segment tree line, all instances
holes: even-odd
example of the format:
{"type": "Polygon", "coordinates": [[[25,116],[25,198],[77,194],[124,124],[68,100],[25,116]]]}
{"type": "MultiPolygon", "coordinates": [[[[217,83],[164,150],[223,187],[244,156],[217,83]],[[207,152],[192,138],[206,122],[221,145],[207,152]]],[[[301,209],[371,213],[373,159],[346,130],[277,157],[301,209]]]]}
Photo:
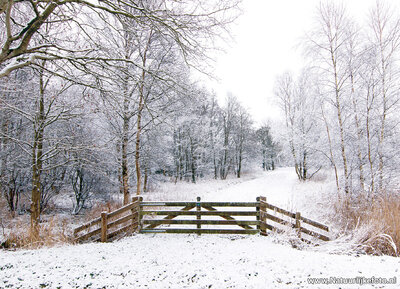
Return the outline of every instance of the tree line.
{"type": "Polygon", "coordinates": [[[276,81],[275,94],[285,117],[285,139],[299,179],[304,180],[310,179],[319,170],[324,167],[333,168],[338,192],[354,193],[361,192],[371,195],[393,189],[397,185],[396,172],[400,161],[398,153],[399,128],[398,123],[399,119],[396,111],[399,107],[399,84],[400,18],[393,8],[383,2],[377,1],[375,6],[370,9],[366,23],[359,24],[347,12],[344,6],[329,2],[321,3],[318,9],[318,19],[314,27],[301,42],[310,62],[297,77],[289,72],[279,76],[276,81]]]}
{"type": "Polygon", "coordinates": [[[121,192],[124,204],[128,203],[131,195],[146,192],[153,181],[167,177],[176,182],[183,180],[194,182],[205,176],[224,179],[231,173],[240,178],[245,166],[258,159],[265,169],[274,169],[277,157],[277,144],[273,141],[268,125],[256,130],[248,112],[233,96],[229,97],[223,107],[219,105],[214,94],[201,87],[191,79],[192,69],[204,71],[213,40],[226,34],[230,24],[237,16],[238,1],[171,1],[163,0],[141,1],[40,1],[8,1],[1,4],[1,35],[2,51],[0,57],[0,126],[0,179],[1,191],[12,213],[28,211],[31,215],[32,233],[38,235],[40,215],[47,209],[52,197],[65,192],[73,192],[73,213],[77,214],[87,207],[91,196],[121,192]],[[30,206],[22,207],[21,195],[30,199],[30,206]]]}

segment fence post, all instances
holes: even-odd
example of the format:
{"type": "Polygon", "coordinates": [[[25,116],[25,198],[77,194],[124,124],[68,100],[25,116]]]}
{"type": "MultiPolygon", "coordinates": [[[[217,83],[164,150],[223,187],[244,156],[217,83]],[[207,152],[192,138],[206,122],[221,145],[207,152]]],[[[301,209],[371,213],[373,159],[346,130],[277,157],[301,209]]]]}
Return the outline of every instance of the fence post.
{"type": "Polygon", "coordinates": [[[301,238],[301,216],[300,212],[296,212],[296,216],[295,221],[296,219],[295,227],[297,231],[298,237],[301,238]]]}
{"type": "Polygon", "coordinates": [[[256,201],[258,204],[257,208],[256,206],[256,210],[259,214],[256,217],[257,223],[257,227],[256,227],[259,232],[260,230],[260,204],[261,206],[260,201],[260,197],[258,197],[257,196],[256,201]]]}
{"type": "Polygon", "coordinates": [[[135,232],[139,226],[139,218],[138,214],[140,206],[139,199],[139,197],[132,197],[132,203],[137,202],[139,204],[131,209],[132,219],[132,232],[135,232]],[[137,223],[137,224],[135,227],[134,224],[137,223]]]}
{"type": "Polygon", "coordinates": [[[141,211],[142,209],[141,204],[143,201],[143,197],[141,196],[139,196],[138,212],[137,215],[138,213],[138,230],[140,231],[142,228],[142,222],[143,214],[142,216],[141,211]]]}
{"type": "Polygon", "coordinates": [[[101,215],[101,242],[107,242],[107,219],[108,213],[106,212],[102,212],[101,215]]]}
{"type": "MultiPolygon", "coordinates": [[[[197,211],[196,219],[199,220],[201,220],[201,214],[200,216],[201,206],[200,202],[201,198],[199,197],[197,197],[196,209],[197,211]]],[[[197,229],[201,229],[201,225],[199,222],[197,225],[197,229]]],[[[198,235],[201,235],[200,231],[199,230],[198,235]]]]}
{"type": "Polygon", "coordinates": [[[267,236],[267,215],[266,217],[267,209],[267,201],[266,197],[260,196],[260,220],[261,224],[260,229],[260,234],[264,236],[267,236]],[[262,204],[263,203],[265,204],[262,204]]]}

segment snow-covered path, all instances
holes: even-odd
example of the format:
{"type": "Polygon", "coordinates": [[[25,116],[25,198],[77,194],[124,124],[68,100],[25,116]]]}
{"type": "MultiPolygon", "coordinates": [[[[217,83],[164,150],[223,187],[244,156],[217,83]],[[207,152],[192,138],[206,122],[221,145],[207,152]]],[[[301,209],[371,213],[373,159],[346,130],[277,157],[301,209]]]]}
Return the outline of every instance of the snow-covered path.
{"type": "Polygon", "coordinates": [[[322,182],[318,183],[310,182],[301,184],[298,180],[293,168],[280,168],[274,171],[257,171],[238,179],[234,177],[224,181],[218,180],[201,180],[195,184],[185,182],[181,182],[176,184],[171,183],[167,183],[161,186],[158,191],[149,194],[144,196],[144,200],[161,201],[159,200],[170,201],[195,201],[197,196],[200,196],[202,201],[235,201],[250,202],[255,201],[258,196],[263,196],[267,197],[267,202],[293,212],[299,211],[305,214],[306,217],[313,218],[317,221],[324,223],[324,212],[317,212],[315,206],[315,202],[320,196],[316,199],[315,195],[320,195],[326,190],[327,184],[322,182]]]}
{"type": "Polygon", "coordinates": [[[265,172],[261,171],[248,175],[243,176],[241,179],[233,178],[224,181],[218,180],[209,180],[205,181],[201,180],[196,184],[183,182],[175,184],[169,183],[162,185],[159,193],[151,193],[150,198],[159,200],[164,198],[194,201],[196,196],[200,196],[204,201],[255,201],[255,198],[262,195],[268,197],[271,201],[280,205],[286,204],[292,197],[293,189],[298,182],[295,174],[293,168],[282,168],[275,171],[265,172]]]}
{"type": "MultiPolygon", "coordinates": [[[[400,258],[384,257],[333,255],[326,252],[330,246],[335,248],[334,242],[330,245],[307,249],[302,251],[291,247],[288,242],[283,245],[277,243],[274,237],[226,235],[143,235],[139,234],[113,243],[105,244],[97,243],[36,250],[19,250],[15,252],[0,251],[0,288],[359,288],[361,285],[309,284],[309,278],[396,277],[400,284],[400,258]]],[[[299,185],[292,169],[281,169],[274,172],[262,173],[246,177],[241,180],[213,181],[201,182],[195,185],[182,183],[176,185],[166,184],[159,196],[149,195],[145,198],[156,200],[160,198],[193,200],[197,196],[201,196],[203,200],[214,200],[251,201],[260,195],[265,195],[271,203],[283,206],[300,204],[302,199],[312,197],[322,184],[305,184],[299,185]]],[[[400,285],[375,285],[374,288],[398,288],[400,285]]],[[[362,289],[372,287],[363,285],[362,289]]]]}

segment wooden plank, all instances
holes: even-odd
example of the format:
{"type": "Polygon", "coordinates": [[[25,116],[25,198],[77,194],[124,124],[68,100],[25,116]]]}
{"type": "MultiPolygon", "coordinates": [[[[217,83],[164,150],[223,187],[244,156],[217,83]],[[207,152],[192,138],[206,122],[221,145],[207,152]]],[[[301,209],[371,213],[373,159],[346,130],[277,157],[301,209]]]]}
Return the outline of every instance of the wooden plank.
{"type": "Polygon", "coordinates": [[[143,197],[141,196],[139,196],[139,203],[137,208],[138,210],[138,215],[137,213],[139,223],[138,225],[138,229],[141,229],[143,224],[142,223],[142,214],[141,216],[140,212],[142,209],[143,208],[139,205],[143,202],[143,197]]]}
{"type": "Polygon", "coordinates": [[[194,216],[198,215],[198,214],[206,216],[255,216],[259,215],[259,212],[255,211],[199,211],[201,212],[193,211],[141,211],[140,213],[143,215],[151,214],[154,215],[170,215],[177,216],[181,215],[194,216]]]}
{"type": "Polygon", "coordinates": [[[179,233],[192,234],[190,233],[196,234],[200,233],[211,234],[257,234],[259,230],[255,229],[247,229],[249,230],[242,229],[238,230],[232,229],[194,229],[196,228],[190,229],[177,228],[175,229],[167,228],[165,229],[150,229],[148,230],[144,229],[139,232],[142,233],[179,233]]]}
{"type": "Polygon", "coordinates": [[[294,224],[288,221],[282,219],[273,215],[271,215],[267,213],[261,212],[261,216],[262,216],[267,219],[271,220],[277,223],[288,226],[292,228],[296,227],[295,226],[294,224]]]}
{"type": "MultiPolygon", "coordinates": [[[[202,207],[203,206],[224,207],[255,207],[259,206],[259,202],[201,202],[202,207]]],[[[178,207],[183,206],[196,206],[196,202],[141,202],[140,206],[144,207],[149,206],[151,207],[166,206],[178,207]]]]}
{"type": "Polygon", "coordinates": [[[259,206],[259,203],[257,202],[201,202],[202,206],[213,207],[253,207],[255,208],[259,206]]]}
{"type": "MultiPolygon", "coordinates": [[[[99,218],[94,219],[89,222],[78,227],[74,229],[74,235],[75,235],[81,231],[96,225],[100,224],[101,220],[101,217],[97,217],[99,218]]],[[[123,213],[125,210],[129,210],[132,206],[134,208],[135,205],[139,205],[139,203],[138,202],[134,202],[130,204],[129,204],[126,206],[116,210],[116,211],[109,213],[108,217],[110,218],[113,217],[118,214],[122,211],[123,213]]]]}
{"type": "MultiPolygon", "coordinates": [[[[76,238],[77,241],[84,241],[98,234],[101,234],[101,228],[99,228],[97,229],[92,231],[76,238]]],[[[115,225],[117,224],[112,224],[117,222],[120,223],[118,224],[123,223],[122,220],[128,217],[132,218],[134,216],[129,215],[129,216],[124,217],[117,220],[112,223],[108,224],[107,223],[107,228],[109,228],[115,225]]],[[[97,239],[100,240],[100,238],[97,239]]],[[[124,221],[126,221],[125,219],[124,221]]]]}
{"type": "Polygon", "coordinates": [[[145,224],[156,224],[158,225],[175,224],[196,225],[198,224],[207,225],[257,225],[259,221],[255,220],[167,220],[163,219],[161,220],[143,220],[144,225],[145,224]]]}
{"type": "Polygon", "coordinates": [[[305,228],[301,227],[300,231],[311,236],[319,239],[324,241],[328,241],[330,240],[329,237],[323,235],[312,231],[305,228]]]}
{"type": "Polygon", "coordinates": [[[107,242],[107,223],[108,213],[106,212],[102,212],[101,215],[101,242],[107,242]]]}
{"type": "MultiPolygon", "coordinates": [[[[194,208],[196,206],[194,205],[189,205],[191,206],[187,206],[181,209],[181,211],[188,211],[194,208]]],[[[176,215],[168,215],[168,216],[163,219],[166,220],[170,220],[178,216],[176,215]]],[[[157,224],[154,224],[150,225],[143,229],[150,229],[154,228],[158,226],[157,224]]],[[[142,215],[142,211],[140,211],[139,213],[139,217],[141,220],[142,215]]]]}
{"type": "Polygon", "coordinates": [[[107,229],[111,228],[115,226],[123,223],[130,220],[134,220],[134,222],[136,222],[138,218],[137,215],[133,214],[132,214],[125,216],[118,219],[108,224],[107,225],[107,229]]]}
{"type": "Polygon", "coordinates": [[[139,202],[133,202],[118,209],[114,211],[109,213],[108,216],[110,218],[115,217],[115,216],[120,214],[124,212],[134,208],[139,205],[139,202]]]}
{"type": "Polygon", "coordinates": [[[266,205],[268,209],[270,209],[282,214],[288,216],[292,218],[295,218],[295,213],[290,212],[286,210],[280,208],[270,204],[261,202],[261,203],[266,205]]]}
{"type": "MultiPolygon", "coordinates": [[[[311,236],[315,237],[324,241],[328,241],[330,240],[329,237],[323,235],[309,230],[305,228],[301,227],[301,232],[302,232],[311,236]]],[[[277,231],[275,232],[281,233],[286,232],[283,230],[278,228],[262,222],[260,222],[260,227],[263,228],[270,230],[277,231]]]]}
{"type": "MultiPolygon", "coordinates": [[[[267,212],[267,208],[266,203],[267,205],[267,201],[266,197],[262,196],[260,196],[259,199],[260,212],[262,215],[261,217],[261,214],[259,220],[264,223],[267,224],[266,214],[267,212]]],[[[259,226],[261,235],[267,236],[268,235],[267,232],[266,227],[260,227],[259,226]]]]}
{"type": "Polygon", "coordinates": [[[266,205],[267,203],[266,197],[260,196],[259,198],[259,202],[260,210],[265,211],[266,211],[267,207],[266,205]]]}
{"type": "Polygon", "coordinates": [[[300,212],[296,212],[296,216],[295,220],[296,224],[295,222],[295,227],[297,231],[298,237],[301,238],[301,214],[300,212]]]}
{"type": "MultiPolygon", "coordinates": [[[[218,210],[211,206],[204,206],[203,204],[203,208],[204,208],[210,211],[216,211],[218,210]]],[[[230,216],[219,216],[225,219],[226,220],[234,220],[236,219],[230,216]]],[[[238,225],[241,227],[245,229],[253,229],[253,228],[247,225],[238,225]]],[[[256,211],[257,214],[260,214],[258,213],[260,212],[256,211]]]]}
{"type": "Polygon", "coordinates": [[[326,231],[329,232],[329,227],[320,223],[317,222],[309,219],[302,216],[301,219],[304,223],[306,223],[310,225],[326,231]]]}
{"type": "Polygon", "coordinates": [[[133,217],[132,220],[132,224],[135,224],[135,222],[139,222],[139,218],[140,202],[140,197],[136,196],[131,198],[133,203],[137,202],[137,205],[133,208],[131,210],[131,216],[133,217]]]}
{"type": "Polygon", "coordinates": [[[77,241],[84,241],[88,239],[93,236],[101,233],[101,228],[99,228],[97,229],[92,231],[76,238],[77,241]]]}
{"type": "MultiPolygon", "coordinates": [[[[109,234],[108,233],[108,238],[111,239],[122,233],[129,231],[129,229],[133,228],[133,232],[134,231],[138,228],[139,222],[135,222],[135,223],[132,224],[132,223],[114,231],[109,234]]],[[[94,238],[94,242],[100,242],[101,239],[99,238],[95,239],[94,238]]]]}
{"type": "MultiPolygon", "coordinates": [[[[260,227],[262,230],[266,230],[267,229],[271,231],[275,231],[279,233],[281,233],[285,232],[285,231],[269,224],[263,223],[265,222],[260,222],[260,227]]],[[[265,232],[264,233],[265,235],[265,232]]]]}
{"type": "MultiPolygon", "coordinates": [[[[197,221],[201,220],[201,203],[200,205],[201,198],[199,197],[197,197],[196,209],[197,213],[196,218],[197,221]]],[[[200,231],[201,227],[201,223],[198,222],[196,226],[197,226],[199,236],[201,234],[200,231]]]]}
{"type": "MultiPolygon", "coordinates": [[[[300,220],[310,225],[326,231],[329,232],[329,227],[327,226],[312,220],[301,216],[300,220]]],[[[296,214],[285,210],[270,204],[266,204],[268,208],[277,212],[285,215],[295,219],[296,218],[296,214]]]]}
{"type": "Polygon", "coordinates": [[[91,221],[74,229],[74,235],[75,235],[79,232],[85,229],[89,228],[98,224],[100,224],[101,221],[101,217],[94,219],[91,221]]]}
{"type": "Polygon", "coordinates": [[[132,230],[133,233],[136,228],[137,228],[139,223],[138,224],[138,220],[137,222],[129,224],[121,228],[110,233],[109,234],[108,236],[110,239],[122,233],[126,232],[130,230],[132,230]]]}

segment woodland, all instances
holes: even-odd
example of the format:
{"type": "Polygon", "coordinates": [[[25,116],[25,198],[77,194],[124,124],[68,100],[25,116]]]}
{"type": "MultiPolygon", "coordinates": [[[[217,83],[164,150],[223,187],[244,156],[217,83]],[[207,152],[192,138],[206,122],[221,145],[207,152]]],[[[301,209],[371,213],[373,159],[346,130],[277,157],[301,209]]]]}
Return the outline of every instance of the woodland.
{"type": "Polygon", "coordinates": [[[225,103],[195,75],[210,76],[214,52],[219,49],[219,44],[230,39],[230,29],[241,13],[239,0],[203,1],[199,0],[101,1],[80,0],[36,1],[0,1],[0,88],[0,192],[7,211],[12,216],[30,214],[30,227],[32,236],[39,236],[41,215],[51,211],[53,198],[62,195],[73,200],[68,214],[84,214],[96,202],[108,201],[111,195],[121,195],[121,205],[129,202],[131,197],[149,192],[161,182],[197,182],[201,179],[226,179],[233,176],[237,178],[255,167],[267,170],[292,165],[300,182],[312,180],[322,173],[332,174],[336,195],[347,196],[351,203],[360,198],[368,200],[398,190],[399,144],[399,84],[400,16],[390,6],[377,2],[365,19],[365,23],[358,23],[343,6],[333,2],[322,2],[317,9],[317,20],[300,44],[308,63],[300,73],[287,72],[278,76],[272,96],[281,109],[282,119],[259,124],[254,122],[247,108],[232,94],[226,95],[225,103]]]}

